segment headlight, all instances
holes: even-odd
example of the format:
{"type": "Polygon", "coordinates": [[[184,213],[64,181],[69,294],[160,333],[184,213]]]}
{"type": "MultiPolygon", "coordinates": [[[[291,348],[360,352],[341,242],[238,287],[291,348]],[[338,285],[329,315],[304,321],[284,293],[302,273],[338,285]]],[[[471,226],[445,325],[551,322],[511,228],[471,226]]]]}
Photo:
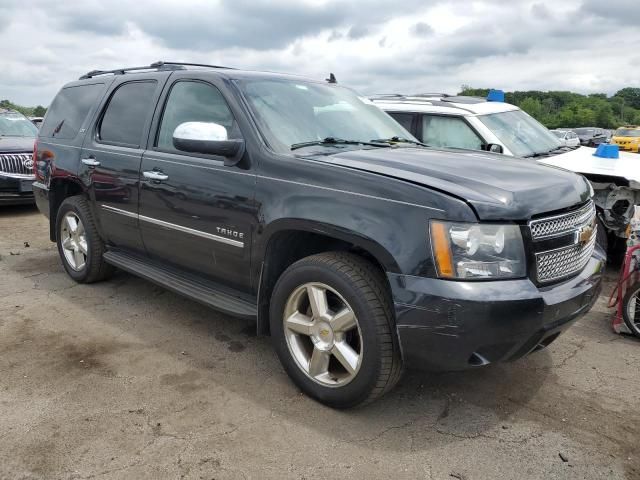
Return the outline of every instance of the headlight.
{"type": "Polygon", "coordinates": [[[526,261],[520,229],[517,225],[478,224],[431,221],[430,230],[433,255],[439,277],[454,279],[493,279],[520,278],[526,275],[526,261]]]}

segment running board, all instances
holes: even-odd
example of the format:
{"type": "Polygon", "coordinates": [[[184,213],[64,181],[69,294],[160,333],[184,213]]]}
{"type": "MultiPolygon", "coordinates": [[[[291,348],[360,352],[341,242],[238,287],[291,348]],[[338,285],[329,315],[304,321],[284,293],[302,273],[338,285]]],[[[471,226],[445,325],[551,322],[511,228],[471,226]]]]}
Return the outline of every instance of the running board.
{"type": "Polygon", "coordinates": [[[104,253],[103,257],[106,262],[120,269],[141,277],[167,289],[215,309],[234,316],[248,318],[257,316],[257,308],[256,301],[226,292],[224,288],[214,283],[197,277],[134,255],[117,250],[110,250],[104,253]]]}

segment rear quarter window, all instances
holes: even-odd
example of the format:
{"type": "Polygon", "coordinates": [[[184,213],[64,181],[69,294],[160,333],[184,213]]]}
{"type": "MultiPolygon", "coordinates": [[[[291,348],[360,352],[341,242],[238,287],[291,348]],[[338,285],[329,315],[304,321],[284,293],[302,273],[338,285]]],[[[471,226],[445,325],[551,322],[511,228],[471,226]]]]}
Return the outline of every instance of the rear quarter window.
{"type": "Polygon", "coordinates": [[[91,108],[97,101],[99,95],[102,91],[104,87],[103,83],[90,84],[68,87],[62,89],[55,98],[48,111],[39,133],[40,137],[50,137],[64,139],[72,139],[77,135],[91,108]]]}

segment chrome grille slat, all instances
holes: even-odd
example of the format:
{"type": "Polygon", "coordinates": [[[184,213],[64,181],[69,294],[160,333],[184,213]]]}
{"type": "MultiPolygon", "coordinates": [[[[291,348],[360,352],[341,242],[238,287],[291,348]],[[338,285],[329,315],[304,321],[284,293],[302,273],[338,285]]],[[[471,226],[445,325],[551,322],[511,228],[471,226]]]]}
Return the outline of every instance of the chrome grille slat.
{"type": "Polygon", "coordinates": [[[588,223],[595,215],[595,207],[593,201],[588,201],[590,202],[577,210],[563,214],[545,218],[533,220],[529,222],[532,238],[536,240],[567,234],[588,223]]]}
{"type": "Polygon", "coordinates": [[[595,248],[597,226],[590,240],[584,244],[577,244],[551,251],[536,253],[537,276],[539,283],[545,283],[564,278],[575,274],[581,271],[587,264],[595,248]]]}
{"type": "Polygon", "coordinates": [[[541,251],[536,251],[535,258],[537,282],[543,284],[559,280],[579,273],[587,264],[595,248],[597,236],[596,209],[592,200],[587,204],[573,211],[563,214],[534,220],[529,223],[531,230],[531,235],[535,242],[544,239],[574,234],[569,241],[559,239],[556,243],[561,241],[565,245],[551,250],[541,251]],[[582,238],[586,232],[590,232],[590,237],[582,238]]]}
{"type": "Polygon", "coordinates": [[[32,153],[16,153],[14,154],[0,154],[0,173],[12,174],[29,176],[33,176],[33,169],[31,168],[25,167],[24,163],[32,158],[32,153]]]}

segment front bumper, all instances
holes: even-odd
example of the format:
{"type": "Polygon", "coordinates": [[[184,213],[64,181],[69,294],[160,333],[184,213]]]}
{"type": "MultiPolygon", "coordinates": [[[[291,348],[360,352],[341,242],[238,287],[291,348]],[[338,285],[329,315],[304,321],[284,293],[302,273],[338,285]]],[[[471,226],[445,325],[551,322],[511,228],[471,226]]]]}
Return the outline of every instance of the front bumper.
{"type": "Polygon", "coordinates": [[[33,182],[33,177],[25,176],[20,176],[4,175],[0,174],[0,205],[34,204],[34,198],[32,186],[33,182]]]}
{"type": "Polygon", "coordinates": [[[640,153],[640,144],[624,143],[619,143],[613,142],[613,144],[618,145],[619,149],[619,150],[623,151],[640,153]]]}
{"type": "Polygon", "coordinates": [[[597,248],[586,267],[578,276],[548,287],[537,287],[528,279],[482,282],[460,282],[393,274],[388,274],[393,294],[398,334],[404,362],[407,367],[441,371],[460,370],[501,362],[515,360],[533,351],[547,346],[581,316],[588,312],[600,294],[605,255],[597,248]]]}

